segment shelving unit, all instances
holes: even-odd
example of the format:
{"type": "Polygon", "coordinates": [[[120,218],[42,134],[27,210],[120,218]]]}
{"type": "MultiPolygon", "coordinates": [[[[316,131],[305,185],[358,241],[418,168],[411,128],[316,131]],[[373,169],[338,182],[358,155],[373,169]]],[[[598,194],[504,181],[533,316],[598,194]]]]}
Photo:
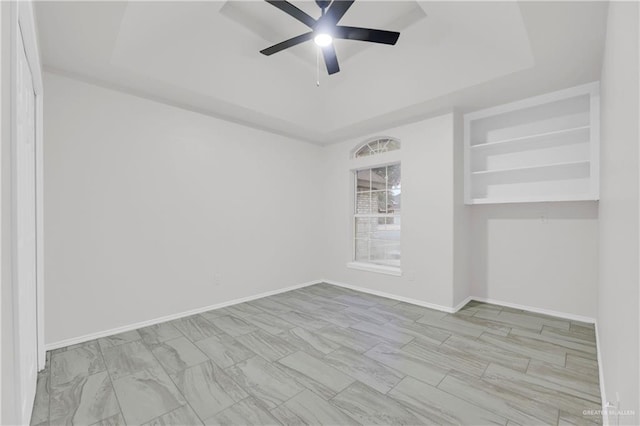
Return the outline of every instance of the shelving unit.
{"type": "Polygon", "coordinates": [[[555,201],[598,200],[599,194],[599,84],[596,82],[468,114],[464,116],[465,136],[465,204],[480,204],[555,201]]]}

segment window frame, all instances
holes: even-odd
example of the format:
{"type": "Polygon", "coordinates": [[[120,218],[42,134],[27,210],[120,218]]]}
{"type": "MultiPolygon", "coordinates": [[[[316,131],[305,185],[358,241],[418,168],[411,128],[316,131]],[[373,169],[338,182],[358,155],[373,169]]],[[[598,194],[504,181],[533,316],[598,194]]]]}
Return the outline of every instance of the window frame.
{"type": "MultiPolygon", "coordinates": [[[[359,261],[355,261],[356,251],[355,221],[356,215],[357,189],[357,172],[361,170],[369,169],[397,164],[402,168],[401,148],[394,150],[376,154],[359,157],[355,157],[356,153],[364,146],[378,139],[395,139],[401,147],[401,142],[396,138],[386,137],[372,138],[360,144],[351,151],[351,166],[349,171],[350,177],[350,193],[349,213],[350,259],[346,266],[351,269],[361,270],[395,276],[402,276],[402,259],[399,266],[391,266],[359,261]]],[[[402,248],[402,227],[400,233],[400,244],[402,248]]],[[[402,212],[397,216],[402,217],[402,212]]]]}

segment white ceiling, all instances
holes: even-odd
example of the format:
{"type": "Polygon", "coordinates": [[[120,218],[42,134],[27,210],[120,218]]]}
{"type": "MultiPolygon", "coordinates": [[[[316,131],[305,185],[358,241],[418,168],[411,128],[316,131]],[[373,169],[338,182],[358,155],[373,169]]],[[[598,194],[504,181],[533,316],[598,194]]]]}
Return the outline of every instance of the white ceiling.
{"type": "MultiPolygon", "coordinates": [[[[208,114],[312,142],[327,143],[372,132],[454,108],[467,111],[599,79],[608,3],[594,2],[436,2],[357,0],[340,23],[402,32],[396,47],[342,40],[335,41],[342,72],[329,77],[321,63],[320,87],[316,86],[316,49],[311,41],[267,58],[258,52],[265,47],[309,30],[302,24],[263,1],[232,0],[215,2],[41,2],[36,7],[43,61],[47,69],[208,114]]],[[[291,1],[315,17],[320,13],[314,1],[291,1]]]]}

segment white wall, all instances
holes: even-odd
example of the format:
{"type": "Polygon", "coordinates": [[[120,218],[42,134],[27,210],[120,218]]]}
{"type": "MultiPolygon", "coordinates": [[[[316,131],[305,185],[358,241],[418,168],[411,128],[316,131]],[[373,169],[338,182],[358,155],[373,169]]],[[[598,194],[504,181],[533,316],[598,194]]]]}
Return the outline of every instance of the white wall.
{"type": "Polygon", "coordinates": [[[386,131],[386,135],[401,138],[403,198],[402,227],[402,278],[350,269],[346,265],[351,258],[350,218],[351,208],[350,152],[368,136],[325,147],[325,196],[326,226],[325,249],[328,256],[324,278],[449,308],[457,305],[470,296],[593,319],[597,312],[598,222],[597,202],[587,202],[512,204],[464,206],[463,199],[462,123],[458,114],[447,115],[386,131]]]}
{"type": "Polygon", "coordinates": [[[401,234],[402,256],[402,276],[398,277],[347,268],[347,263],[352,260],[351,221],[352,207],[351,150],[375,134],[325,147],[323,180],[325,195],[325,249],[326,253],[324,275],[326,279],[447,307],[451,307],[453,303],[454,241],[454,186],[453,113],[386,131],[385,136],[395,137],[401,140],[402,206],[402,230],[401,234]]]}
{"type": "Polygon", "coordinates": [[[472,207],[464,204],[464,132],[462,114],[455,114],[453,133],[454,137],[453,154],[453,178],[454,228],[453,232],[454,252],[453,306],[457,307],[471,295],[471,237],[471,215],[472,207]]]}
{"type": "MultiPolygon", "coordinates": [[[[598,331],[602,358],[600,364],[603,370],[606,399],[616,404],[619,395],[620,409],[635,410],[636,416],[619,416],[620,424],[640,424],[639,359],[639,262],[639,225],[638,146],[639,136],[638,123],[640,111],[639,104],[639,84],[638,4],[634,2],[611,2],[609,7],[606,42],[601,81],[602,135],[601,154],[601,197],[599,209],[600,227],[600,269],[598,295],[598,331]]],[[[611,424],[616,424],[616,417],[610,417],[611,424]]]]}
{"type": "Polygon", "coordinates": [[[18,416],[18,403],[15,399],[14,384],[15,370],[14,355],[15,341],[13,331],[12,259],[11,254],[11,213],[12,209],[11,196],[11,137],[10,126],[11,122],[10,75],[10,31],[11,24],[10,15],[11,6],[9,2],[0,2],[0,173],[0,303],[0,337],[0,424],[14,424],[18,416]]]}
{"type": "Polygon", "coordinates": [[[591,318],[595,318],[597,301],[598,229],[597,202],[568,202],[564,203],[538,203],[478,205],[472,207],[472,247],[471,252],[472,272],[471,295],[483,298],[591,318]]]}
{"type": "Polygon", "coordinates": [[[322,198],[319,147],[48,73],[45,77],[45,175],[46,343],[52,343],[310,281],[321,277],[321,248],[322,198]],[[217,274],[221,285],[213,285],[217,274]]]}

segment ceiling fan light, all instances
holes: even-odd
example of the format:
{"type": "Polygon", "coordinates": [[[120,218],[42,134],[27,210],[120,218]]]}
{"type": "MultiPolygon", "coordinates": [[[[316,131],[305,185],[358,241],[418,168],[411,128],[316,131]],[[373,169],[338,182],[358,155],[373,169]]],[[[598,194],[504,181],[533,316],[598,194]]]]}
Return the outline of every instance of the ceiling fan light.
{"type": "Polygon", "coordinates": [[[314,37],[314,41],[318,46],[323,47],[329,46],[332,42],[333,39],[332,36],[326,33],[319,33],[314,37]]]}

